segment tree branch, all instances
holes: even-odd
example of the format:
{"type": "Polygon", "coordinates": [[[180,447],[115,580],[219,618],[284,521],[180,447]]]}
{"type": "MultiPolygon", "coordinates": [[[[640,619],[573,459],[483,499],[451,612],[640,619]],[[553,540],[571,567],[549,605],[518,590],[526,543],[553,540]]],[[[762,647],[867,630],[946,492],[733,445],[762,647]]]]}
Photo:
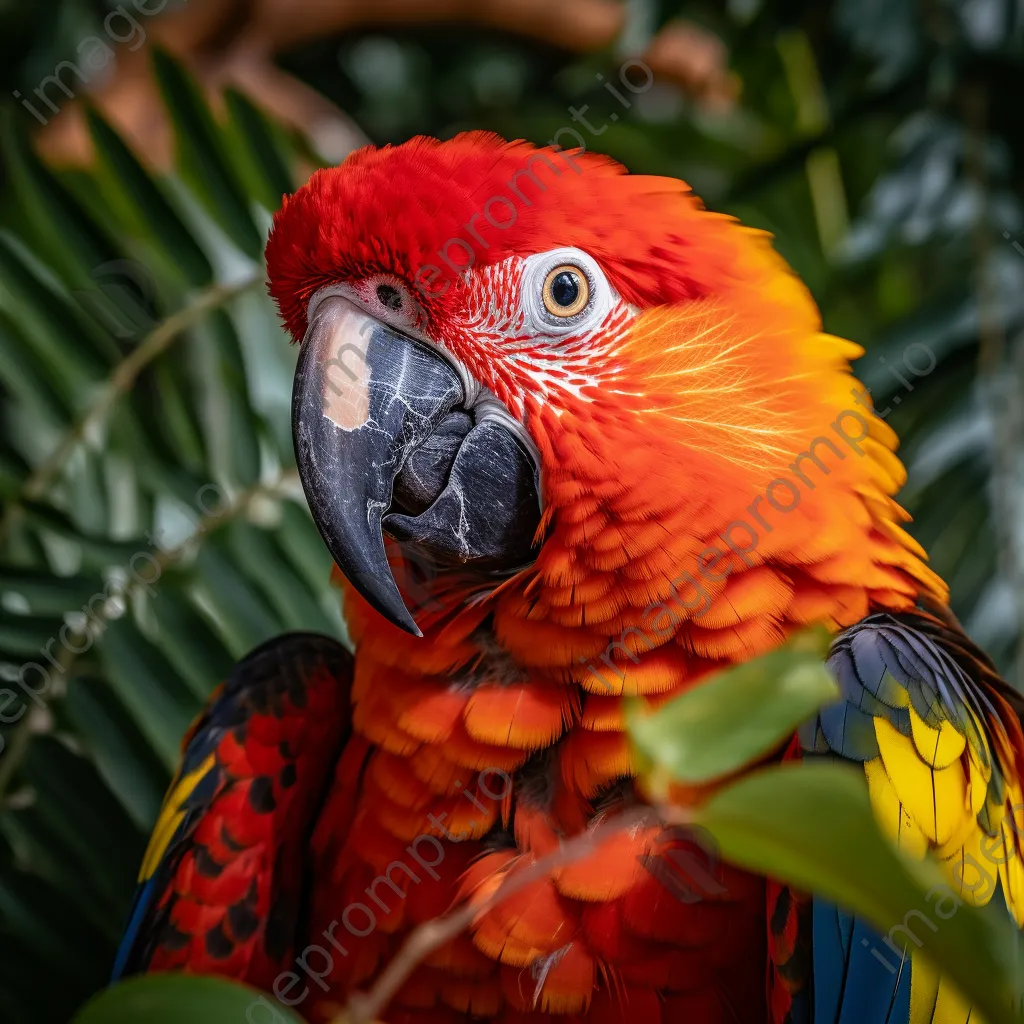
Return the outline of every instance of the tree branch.
{"type": "Polygon", "coordinates": [[[642,807],[616,816],[567,841],[557,850],[537,860],[522,870],[509,869],[504,880],[489,897],[479,903],[468,902],[414,929],[394,958],[380,975],[369,992],[351,994],[345,1009],[332,1024],[369,1024],[377,1020],[406,980],[427,956],[469,928],[474,921],[517,892],[563,867],[581,860],[595,852],[613,835],[656,816],[654,808],[642,807]]]}
{"type": "MultiPolygon", "coordinates": [[[[200,517],[190,538],[177,548],[169,551],[158,550],[154,557],[160,568],[160,575],[173,564],[189,541],[199,538],[204,540],[210,535],[247,512],[253,501],[265,496],[280,496],[299,484],[297,471],[289,470],[269,484],[258,484],[237,494],[225,511],[200,517]]],[[[40,714],[45,712],[45,699],[40,695],[43,705],[30,707],[10,734],[10,741],[0,761],[0,811],[4,805],[4,797],[17,770],[28,751],[32,735],[40,721],[40,714]]],[[[77,660],[78,655],[74,653],[68,643],[63,643],[57,658],[62,682],[69,679],[69,672],[77,660]]],[[[76,644],[85,637],[82,631],[70,632],[69,640],[76,644]]],[[[127,585],[120,596],[127,599],[131,590],[127,585]]],[[[100,607],[100,618],[107,618],[105,605],[100,607]]],[[[50,696],[56,695],[51,687],[46,693],[50,696]]],[[[102,631],[95,641],[102,643],[102,631]]]]}

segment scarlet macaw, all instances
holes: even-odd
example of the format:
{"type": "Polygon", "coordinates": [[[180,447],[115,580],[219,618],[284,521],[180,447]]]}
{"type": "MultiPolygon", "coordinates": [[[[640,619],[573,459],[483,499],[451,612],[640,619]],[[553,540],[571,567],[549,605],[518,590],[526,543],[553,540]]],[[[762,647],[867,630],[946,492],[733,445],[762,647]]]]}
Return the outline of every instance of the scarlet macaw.
{"type": "MultiPolygon", "coordinates": [[[[1024,922],[1024,863],[1021,848],[1022,703],[947,612],[947,588],[901,525],[908,517],[892,497],[905,480],[894,437],[850,372],[858,346],[823,333],[816,304],[762,234],[706,209],[678,180],[631,175],[609,158],[472,134],[357,151],[339,167],[318,172],[278,211],[267,248],[269,288],[300,351],[292,411],[298,466],[314,518],[336,564],[356,657],[332,639],[291,634],[264,645],[239,664],[185,740],[183,760],[152,837],[115,974],[176,969],[233,976],[274,994],[252,1019],[272,1020],[273,999],[322,1021],[375,979],[411,929],[466,897],[481,899],[508,873],[557,848],[562,839],[642,805],[623,721],[623,697],[641,694],[655,707],[721,669],[770,650],[812,622],[838,631],[830,660],[843,696],[803,730],[804,749],[861,764],[878,817],[905,850],[942,859],[965,902],[1001,901],[1024,922]],[[990,886],[977,886],[965,873],[969,864],[992,864],[990,886]]],[[[430,955],[390,1004],[388,1023],[573,1021],[967,1023],[970,1009],[915,951],[913,935],[880,936],[836,908],[706,857],[694,840],[663,832],[652,816],[481,915],[470,932],[430,955]],[[706,867],[700,898],[684,899],[650,863],[669,854],[706,867]]]]}

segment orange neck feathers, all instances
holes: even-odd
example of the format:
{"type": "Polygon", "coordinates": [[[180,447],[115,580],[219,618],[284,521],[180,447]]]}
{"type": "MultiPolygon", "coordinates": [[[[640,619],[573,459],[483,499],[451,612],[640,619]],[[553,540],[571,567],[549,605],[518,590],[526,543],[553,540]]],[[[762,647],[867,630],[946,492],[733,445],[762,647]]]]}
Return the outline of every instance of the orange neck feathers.
{"type": "Polygon", "coordinates": [[[427,641],[409,641],[368,612],[357,628],[374,651],[401,649],[401,660],[431,673],[479,656],[470,634],[490,617],[496,641],[521,666],[575,681],[592,694],[663,693],[719,665],[756,656],[813,621],[841,629],[876,609],[909,609],[919,594],[944,602],[946,586],[923,562],[924,552],[898,525],[908,518],[892,497],[905,479],[893,432],[874,413],[847,362],[861,351],[851,343],[822,333],[814,302],[759,234],[729,225],[745,248],[746,276],[714,296],[641,312],[607,357],[599,381],[577,395],[558,393],[543,402],[527,399],[525,418],[542,460],[544,518],[537,562],[488,596],[477,590],[468,609],[455,613],[468,592],[455,580],[437,580],[438,609],[426,611],[427,641]]]}

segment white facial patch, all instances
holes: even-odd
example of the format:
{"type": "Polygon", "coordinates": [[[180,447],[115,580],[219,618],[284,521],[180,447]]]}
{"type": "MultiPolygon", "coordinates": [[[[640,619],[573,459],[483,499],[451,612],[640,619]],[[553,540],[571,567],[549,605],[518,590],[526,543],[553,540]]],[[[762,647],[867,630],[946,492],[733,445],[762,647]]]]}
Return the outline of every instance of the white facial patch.
{"type": "Polygon", "coordinates": [[[555,339],[569,335],[579,336],[599,328],[620,299],[594,258],[582,250],[571,247],[562,247],[542,253],[534,254],[524,259],[521,281],[520,301],[525,327],[537,336],[546,336],[555,339]],[[585,278],[590,297],[584,308],[570,316],[557,316],[546,308],[544,300],[544,285],[549,273],[560,267],[573,268],[585,278]]]}

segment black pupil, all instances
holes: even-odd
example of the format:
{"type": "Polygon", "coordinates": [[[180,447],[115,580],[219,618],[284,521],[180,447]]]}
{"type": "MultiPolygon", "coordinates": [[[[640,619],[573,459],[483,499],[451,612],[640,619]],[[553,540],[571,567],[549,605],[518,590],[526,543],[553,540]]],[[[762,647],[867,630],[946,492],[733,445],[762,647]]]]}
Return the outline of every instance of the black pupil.
{"type": "Polygon", "coordinates": [[[559,306],[570,307],[576,302],[580,293],[580,283],[578,275],[569,271],[562,271],[553,280],[551,286],[551,294],[554,300],[559,306]]]}
{"type": "Polygon", "coordinates": [[[401,309],[402,303],[402,297],[399,291],[393,286],[386,284],[382,284],[377,286],[376,293],[379,301],[387,308],[393,311],[397,311],[401,309]]]}

